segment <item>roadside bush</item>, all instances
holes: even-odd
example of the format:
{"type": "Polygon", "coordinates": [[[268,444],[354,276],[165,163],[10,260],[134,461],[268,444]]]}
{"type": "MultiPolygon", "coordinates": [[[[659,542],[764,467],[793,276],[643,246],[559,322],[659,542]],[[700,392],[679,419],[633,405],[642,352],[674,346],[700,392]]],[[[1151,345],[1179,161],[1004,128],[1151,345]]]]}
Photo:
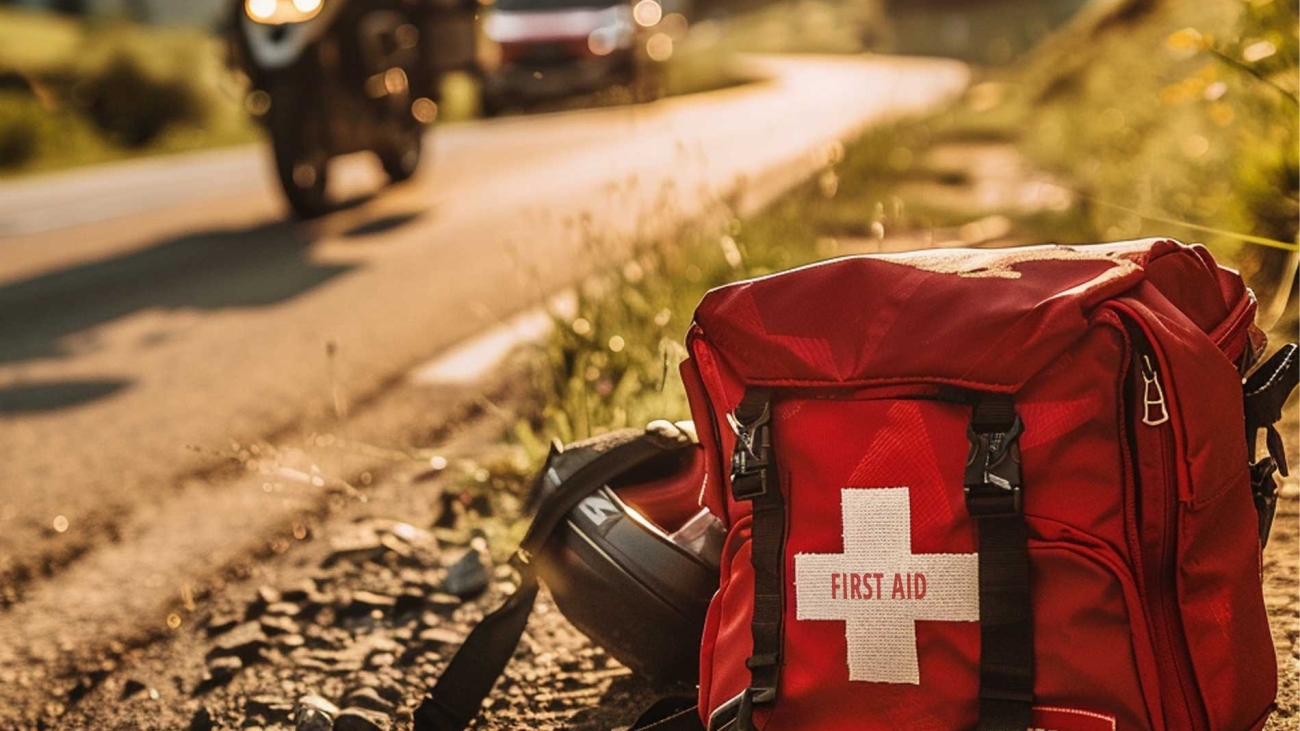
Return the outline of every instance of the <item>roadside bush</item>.
{"type": "Polygon", "coordinates": [[[36,94],[29,88],[18,88],[11,86],[0,86],[0,174],[25,168],[53,155],[79,159],[103,159],[111,154],[101,135],[91,123],[77,115],[58,108],[36,94]]]}
{"type": "Polygon", "coordinates": [[[179,125],[201,126],[208,118],[208,105],[204,93],[182,77],[160,78],[153,74],[132,54],[119,50],[99,71],[75,80],[70,90],[72,100],[96,125],[114,143],[130,148],[137,148],[152,142],[168,127],[179,125]]]}
{"type": "Polygon", "coordinates": [[[35,98],[21,91],[0,91],[0,168],[19,166],[27,162],[37,154],[40,142],[42,124],[46,114],[35,98]]]}

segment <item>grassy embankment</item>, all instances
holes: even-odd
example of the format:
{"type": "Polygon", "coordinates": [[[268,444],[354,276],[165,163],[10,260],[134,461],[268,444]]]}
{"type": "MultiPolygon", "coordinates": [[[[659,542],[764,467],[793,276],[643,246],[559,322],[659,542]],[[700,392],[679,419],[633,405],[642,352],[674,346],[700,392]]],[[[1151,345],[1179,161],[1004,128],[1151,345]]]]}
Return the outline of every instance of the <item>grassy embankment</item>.
{"type": "Polygon", "coordinates": [[[710,287],[839,254],[893,246],[915,247],[933,239],[965,239],[971,243],[1084,242],[1157,235],[1202,241],[1257,280],[1255,269],[1277,268],[1285,253],[1273,247],[1296,243],[1296,9],[1275,2],[1148,5],[1134,2],[1092,4],[1089,13],[1010,67],[982,72],[985,77],[954,110],[877,131],[829,153],[825,171],[758,215],[739,221],[722,200],[713,219],[672,236],[640,243],[640,254],[580,289],[577,315],[558,318],[556,332],[537,357],[538,414],[517,430],[521,441],[538,454],[543,434],[567,440],[656,418],[687,419],[686,399],[675,371],[694,306],[710,287]],[[1021,206],[1014,192],[991,207],[970,193],[982,173],[959,162],[988,149],[1050,179],[1030,191],[1054,193],[1043,206],[1021,206]]]}

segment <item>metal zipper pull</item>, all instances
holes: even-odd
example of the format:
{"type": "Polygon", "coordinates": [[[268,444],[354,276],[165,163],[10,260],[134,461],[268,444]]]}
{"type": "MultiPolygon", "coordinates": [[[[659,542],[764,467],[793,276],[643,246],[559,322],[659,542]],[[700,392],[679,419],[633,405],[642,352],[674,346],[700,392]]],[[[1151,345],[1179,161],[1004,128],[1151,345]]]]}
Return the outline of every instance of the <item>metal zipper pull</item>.
{"type": "Polygon", "coordinates": [[[1167,422],[1169,417],[1162,385],[1159,378],[1159,373],[1152,365],[1149,356],[1142,354],[1142,377],[1144,382],[1143,395],[1143,424],[1150,426],[1157,426],[1167,422]],[[1153,418],[1153,407],[1159,407],[1158,415],[1153,418]]]}

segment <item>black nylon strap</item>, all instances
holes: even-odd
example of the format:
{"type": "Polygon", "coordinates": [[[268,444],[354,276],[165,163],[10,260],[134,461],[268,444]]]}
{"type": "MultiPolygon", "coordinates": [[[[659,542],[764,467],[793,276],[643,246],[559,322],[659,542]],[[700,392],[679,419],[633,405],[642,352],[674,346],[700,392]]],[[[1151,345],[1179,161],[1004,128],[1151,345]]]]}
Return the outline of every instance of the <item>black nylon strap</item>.
{"type": "Polygon", "coordinates": [[[1025,731],[1032,721],[1034,666],[1032,610],[1030,597],[1027,529],[1021,508],[1021,482],[1018,437],[1023,428],[1010,397],[988,394],[975,403],[970,429],[971,447],[966,471],[965,484],[968,510],[977,523],[981,649],[978,731],[1025,731]]]}
{"type": "MultiPolygon", "coordinates": [[[[732,494],[737,501],[750,501],[752,513],[751,540],[751,563],[754,574],[754,597],[751,627],[753,650],[746,664],[750,671],[749,701],[744,708],[773,702],[776,698],[781,660],[785,526],[785,511],[771,439],[771,392],[766,389],[748,389],[730,420],[737,434],[737,444],[733,455],[732,476],[732,494]]],[[[742,730],[750,727],[750,718],[736,718],[736,728],[742,730]]]]}
{"type": "Polygon", "coordinates": [[[501,606],[483,619],[467,637],[414,715],[414,731],[461,731],[475,718],[517,647],[536,599],[539,585],[531,557],[541,549],[559,524],[582,500],[621,474],[664,452],[668,448],[652,435],[640,432],[628,432],[611,436],[598,454],[567,477],[553,473],[555,454],[543,470],[543,479],[553,479],[555,491],[540,505],[513,561],[520,577],[520,587],[501,606]]]}
{"type": "Polygon", "coordinates": [[[470,633],[414,715],[414,730],[419,731],[460,731],[473,720],[512,656],[524,631],[540,588],[533,570],[521,573],[521,585],[503,605],[483,619],[470,633]]]}
{"type": "Polygon", "coordinates": [[[628,731],[705,731],[698,713],[697,698],[693,697],[663,697],[640,715],[628,731]]]}

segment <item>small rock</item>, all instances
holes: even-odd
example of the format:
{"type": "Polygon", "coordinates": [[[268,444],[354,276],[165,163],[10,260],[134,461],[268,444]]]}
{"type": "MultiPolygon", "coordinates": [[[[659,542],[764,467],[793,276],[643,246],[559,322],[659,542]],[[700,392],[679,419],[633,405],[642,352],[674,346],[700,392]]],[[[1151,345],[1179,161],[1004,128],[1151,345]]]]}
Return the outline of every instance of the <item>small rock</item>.
{"type": "Polygon", "coordinates": [[[413,555],[413,551],[407,543],[395,536],[390,534],[386,534],[380,537],[380,544],[389,551],[401,558],[408,559],[413,555]]]}
{"type": "Polygon", "coordinates": [[[373,687],[382,697],[386,699],[395,706],[401,703],[405,695],[404,690],[400,686],[374,678],[372,682],[366,683],[366,687],[373,687]]]}
{"type": "Polygon", "coordinates": [[[435,612],[446,615],[450,614],[463,604],[463,600],[456,596],[440,592],[425,593],[425,604],[435,612]]]}
{"type": "Polygon", "coordinates": [[[239,624],[241,618],[239,615],[228,613],[214,613],[208,620],[206,624],[206,631],[209,637],[219,635],[232,629],[239,624]]]}
{"type": "Polygon", "coordinates": [[[385,652],[372,654],[367,660],[367,665],[376,668],[387,667],[391,666],[396,662],[396,658],[393,653],[385,652]]]}
{"type": "Polygon", "coordinates": [[[402,645],[391,638],[380,634],[373,634],[360,639],[351,651],[362,657],[370,657],[378,653],[397,653],[404,649],[402,645]]]}
{"type": "Polygon", "coordinates": [[[281,601],[281,595],[277,590],[269,586],[260,586],[257,591],[257,596],[246,606],[244,615],[245,619],[253,619],[261,615],[269,605],[281,601]]]}
{"type": "Polygon", "coordinates": [[[349,694],[345,700],[347,707],[364,709],[390,715],[395,711],[395,706],[383,697],[372,687],[362,687],[349,694]]]}
{"type": "Polygon", "coordinates": [[[314,669],[334,673],[345,673],[356,672],[362,668],[362,660],[333,650],[317,649],[314,650],[294,652],[295,663],[300,667],[314,669]]]}
{"type": "Polygon", "coordinates": [[[254,696],[246,699],[244,703],[244,712],[247,717],[254,718],[267,723],[288,723],[293,716],[294,705],[275,696],[254,696]]]}
{"type": "Polygon", "coordinates": [[[205,707],[201,707],[194,715],[189,726],[189,731],[213,731],[215,725],[210,711],[205,707]]]}
{"type": "Polygon", "coordinates": [[[296,705],[294,715],[295,728],[299,731],[331,731],[334,727],[334,720],[339,714],[339,709],[334,704],[319,696],[313,695],[307,695],[300,698],[296,705]]]}
{"type": "Polygon", "coordinates": [[[227,682],[244,667],[243,662],[238,656],[221,656],[211,660],[208,664],[204,682],[208,685],[221,684],[227,682]]]}
{"type": "Polygon", "coordinates": [[[146,690],[147,686],[143,683],[134,679],[128,679],[124,684],[120,696],[121,699],[125,700],[146,690]]]}
{"type": "Polygon", "coordinates": [[[340,562],[361,563],[378,557],[385,549],[378,535],[372,527],[362,525],[353,527],[350,533],[334,537],[330,539],[331,552],[322,563],[323,567],[328,568],[340,562]]]}
{"type": "Polygon", "coordinates": [[[309,670],[324,673],[334,670],[333,665],[312,657],[299,657],[295,656],[294,661],[297,670],[309,670]]]}
{"type": "Polygon", "coordinates": [[[341,712],[335,720],[335,731],[388,731],[391,725],[389,715],[362,708],[348,708],[341,712]]]}
{"type": "Polygon", "coordinates": [[[259,623],[264,632],[269,636],[285,634],[293,634],[299,632],[299,626],[295,621],[287,617],[271,615],[263,617],[259,623]]]}
{"type": "Polygon", "coordinates": [[[305,645],[305,638],[299,634],[286,634],[276,638],[276,644],[283,648],[294,649],[305,645]]]}
{"type": "Polygon", "coordinates": [[[268,641],[260,625],[256,622],[247,622],[231,630],[220,638],[216,643],[214,648],[207,654],[209,658],[234,656],[240,658],[245,664],[250,664],[260,659],[261,651],[267,647],[268,641]]]}
{"type": "Polygon", "coordinates": [[[390,533],[405,542],[414,546],[425,544],[431,545],[434,541],[431,533],[407,523],[398,522],[389,527],[390,533]]]}
{"type": "Polygon", "coordinates": [[[430,644],[449,645],[457,645],[461,643],[462,639],[459,633],[443,627],[433,627],[423,630],[419,635],[419,640],[424,643],[430,644]]]}
{"type": "Polygon", "coordinates": [[[270,604],[266,610],[266,614],[290,617],[297,616],[302,610],[298,604],[283,601],[270,604]]]}
{"type": "Polygon", "coordinates": [[[347,613],[358,616],[368,614],[374,610],[386,611],[396,606],[396,598],[362,590],[354,592],[348,605],[347,613]]]}
{"type": "Polygon", "coordinates": [[[477,550],[469,550],[458,560],[449,567],[441,587],[443,592],[465,599],[476,596],[484,591],[488,585],[489,579],[488,570],[484,563],[483,558],[477,550]]]}
{"type": "Polygon", "coordinates": [[[305,579],[297,586],[293,588],[281,590],[281,601],[296,603],[301,603],[307,601],[311,595],[316,592],[316,587],[315,582],[310,579],[305,579]]]}

